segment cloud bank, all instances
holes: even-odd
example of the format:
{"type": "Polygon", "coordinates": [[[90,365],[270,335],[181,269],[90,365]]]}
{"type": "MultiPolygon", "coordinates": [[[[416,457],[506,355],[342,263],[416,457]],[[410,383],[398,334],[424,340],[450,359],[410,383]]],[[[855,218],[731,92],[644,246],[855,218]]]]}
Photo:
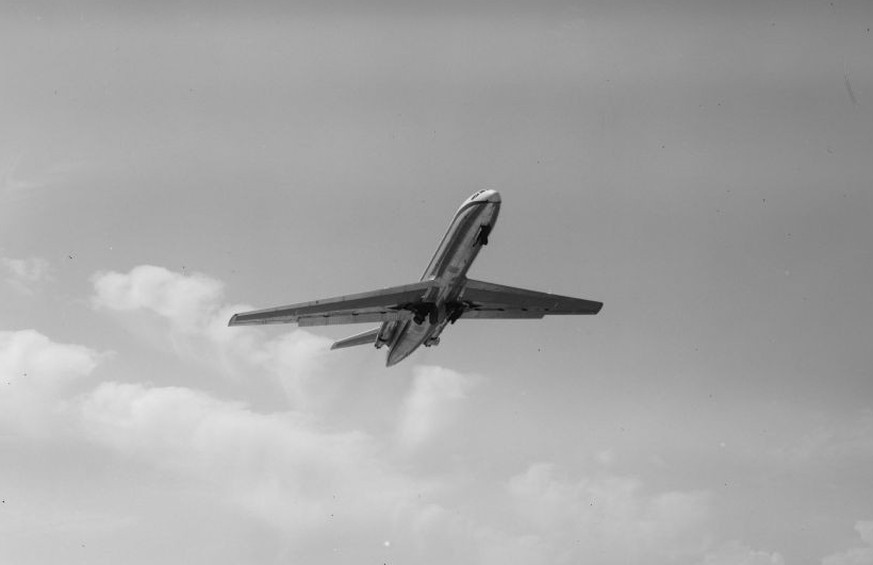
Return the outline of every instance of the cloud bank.
{"type": "Polygon", "coordinates": [[[54,429],[65,408],[66,393],[79,381],[91,374],[103,356],[94,350],[80,345],[56,343],[36,330],[0,331],[0,374],[3,393],[0,397],[0,426],[8,432],[29,436],[46,434],[54,429]]]}
{"type": "Polygon", "coordinates": [[[873,565],[873,520],[862,520],[856,522],[855,529],[858,533],[864,545],[860,547],[855,547],[843,552],[837,552],[822,559],[822,565],[873,565]]]}
{"type": "MultiPolygon", "coordinates": [[[[205,496],[217,511],[261,526],[260,543],[275,548],[274,561],[290,557],[326,563],[345,563],[349,555],[372,561],[556,564],[595,561],[599,563],[739,563],[782,565],[781,554],[752,549],[739,541],[720,541],[713,533],[714,495],[704,490],[652,490],[641,479],[613,471],[611,450],[589,453],[589,465],[570,469],[548,460],[530,460],[520,468],[496,469],[486,463],[491,445],[484,439],[458,441],[465,430],[476,425],[475,395],[488,388],[488,378],[434,366],[412,367],[412,379],[396,393],[397,382],[384,377],[372,380],[373,394],[357,397],[322,384],[350,370],[325,358],[329,340],[298,330],[272,337],[260,329],[227,330],[226,317],[241,306],[225,304],[223,283],[203,274],[183,274],[147,264],[125,273],[105,272],[94,274],[92,304],[111,323],[143,322],[148,316],[158,323],[149,330],[171,338],[163,343],[180,355],[171,387],[119,379],[116,363],[104,363],[106,355],[79,345],[57,343],[33,330],[0,333],[0,368],[10,379],[0,420],[5,429],[39,438],[63,432],[82,453],[97,450],[105,464],[131,467],[179,500],[177,510],[205,496]],[[280,382],[289,400],[284,409],[266,409],[192,385],[185,379],[192,359],[205,370],[248,375],[268,375],[280,382]],[[366,413],[381,412],[388,427],[368,429],[339,413],[358,401],[366,413]],[[320,398],[335,393],[346,398],[342,408],[320,398]]],[[[105,529],[114,515],[97,501],[88,515],[95,516],[92,535],[122,535],[143,527],[137,515],[119,514],[117,529],[105,529]]],[[[827,557],[827,564],[861,563],[869,547],[827,557]]],[[[146,347],[155,346],[154,336],[141,336],[146,347]]]]}
{"type": "Polygon", "coordinates": [[[37,257],[25,258],[27,259],[7,258],[0,258],[0,262],[7,275],[5,280],[7,284],[19,293],[30,296],[34,294],[35,288],[49,279],[51,275],[51,271],[49,263],[45,259],[37,257]]]}

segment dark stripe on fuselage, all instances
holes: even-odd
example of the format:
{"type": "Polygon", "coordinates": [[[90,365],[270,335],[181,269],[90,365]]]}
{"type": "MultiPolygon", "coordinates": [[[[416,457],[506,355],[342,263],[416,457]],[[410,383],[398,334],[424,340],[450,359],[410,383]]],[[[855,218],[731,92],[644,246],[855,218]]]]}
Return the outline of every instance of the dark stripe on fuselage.
{"type": "Polygon", "coordinates": [[[487,205],[487,202],[474,201],[468,203],[458,210],[428,266],[421,278],[422,281],[437,277],[442,277],[445,273],[445,266],[455,255],[459,246],[473,223],[479,219],[479,212],[482,207],[487,205]]]}

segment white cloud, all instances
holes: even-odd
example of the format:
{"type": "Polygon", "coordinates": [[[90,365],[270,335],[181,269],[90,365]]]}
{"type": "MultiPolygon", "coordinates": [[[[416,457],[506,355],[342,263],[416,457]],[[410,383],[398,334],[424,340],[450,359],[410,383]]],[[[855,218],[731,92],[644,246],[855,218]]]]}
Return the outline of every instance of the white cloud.
{"type": "MultiPolygon", "coordinates": [[[[329,410],[307,410],[311,405],[298,401],[294,410],[264,412],[190,388],[106,382],[73,398],[69,383],[91,373],[99,360],[99,354],[83,346],[56,344],[35,331],[0,333],[0,367],[6,373],[25,372],[36,375],[15,399],[21,410],[6,405],[3,417],[19,425],[26,414],[32,427],[51,422],[62,406],[68,431],[139,468],[154,469],[190,501],[196,491],[269,527],[296,556],[317,557],[330,547],[380,560],[389,551],[393,559],[435,564],[449,559],[477,563],[559,563],[590,556],[618,561],[628,538],[636,539],[632,555],[683,555],[699,541],[707,510],[705,495],[675,492],[644,496],[640,481],[619,477],[559,481],[549,465],[535,465],[509,482],[507,490],[493,484],[472,467],[465,478],[429,469],[420,475],[415,472],[419,450],[407,448],[429,445],[466,419],[462,405],[477,378],[439,367],[417,367],[407,396],[390,397],[399,416],[396,429],[380,438],[362,431],[336,429],[329,410]],[[494,506],[483,510],[481,501],[491,499],[494,506]]],[[[191,347],[208,347],[201,353],[223,356],[226,362],[285,376],[292,395],[315,396],[306,376],[322,369],[326,340],[298,331],[267,339],[257,330],[230,331],[224,324],[233,306],[221,305],[221,284],[202,275],[185,275],[146,265],[125,274],[107,273],[94,276],[95,302],[99,308],[128,313],[148,312],[165,321],[169,330],[191,347]]],[[[116,515],[97,504],[87,511],[95,516],[116,515]]],[[[139,516],[135,513],[126,517],[133,524],[139,516]]]]}
{"type": "Polygon", "coordinates": [[[216,310],[223,291],[223,283],[198,273],[184,275],[170,271],[164,268],[150,265],[144,265],[133,268],[128,274],[113,272],[98,272],[92,278],[96,294],[93,300],[96,306],[113,310],[126,311],[144,310],[151,311],[169,320],[176,330],[192,332],[201,330],[208,325],[216,310]]]}
{"type": "MultiPolygon", "coordinates": [[[[709,509],[707,494],[691,492],[644,493],[642,482],[632,478],[609,476],[568,481],[557,478],[554,465],[536,464],[495,491],[474,474],[473,507],[463,500],[464,482],[450,476],[423,478],[410,473],[404,455],[392,452],[389,444],[360,431],[333,431],[323,428],[314,417],[295,412],[259,413],[241,403],[221,400],[205,393],[178,387],[150,387],[106,382],[82,399],[81,412],[84,429],[90,439],[128,458],[183,479],[268,524],[303,557],[315,557],[333,544],[354,555],[382,558],[380,552],[390,551],[393,559],[435,564],[451,560],[483,564],[524,563],[571,563],[585,558],[608,564],[631,561],[666,562],[703,553],[709,509]],[[483,512],[480,505],[487,498],[494,505],[483,512]]],[[[464,376],[456,376],[453,385],[434,395],[440,399],[462,397],[464,376]]],[[[418,374],[440,375],[443,370],[430,368],[418,374]]]]}
{"type": "Polygon", "coordinates": [[[310,418],[291,412],[266,414],[254,412],[241,403],[219,400],[205,393],[183,388],[149,388],[133,384],[104,383],[82,400],[82,421],[88,436],[100,444],[148,465],[189,479],[248,512],[299,543],[318,541],[317,534],[327,528],[349,541],[364,536],[380,536],[396,527],[394,521],[414,510],[415,500],[431,491],[429,484],[398,473],[387,461],[381,445],[368,435],[358,431],[336,432],[323,430],[310,418]]]}
{"type": "Polygon", "coordinates": [[[869,545],[873,546],[873,521],[857,521],[855,527],[856,531],[857,531],[864,542],[869,545]]]}
{"type": "Polygon", "coordinates": [[[90,374],[101,359],[100,354],[86,347],[79,345],[57,343],[35,330],[0,331],[0,384],[4,389],[0,399],[0,426],[34,434],[45,433],[61,410],[64,394],[75,381],[90,374]]]}
{"type": "Polygon", "coordinates": [[[377,539],[379,551],[387,551],[384,540],[390,538],[392,555],[422,562],[460,561],[482,563],[560,563],[593,557],[604,563],[646,559],[669,562],[679,557],[702,556],[708,542],[709,496],[699,492],[645,493],[641,480],[609,474],[612,451],[601,452],[596,476],[569,480],[557,478],[555,466],[537,463],[502,487],[484,480],[473,467],[462,478],[420,463],[440,451],[436,442],[470,420],[463,410],[464,401],[479,378],[438,367],[416,367],[409,392],[390,407],[398,413],[395,432],[379,438],[366,433],[323,427],[334,419],[317,403],[325,391],[312,376],[325,370],[328,340],[298,330],[270,339],[259,328],[226,328],[229,315],[246,307],[223,304],[222,283],[200,274],[185,275],[154,266],[139,266],[126,273],[99,273],[93,277],[96,307],[129,314],[149,312],[165,321],[177,349],[230,370],[261,371],[280,377],[295,410],[267,414],[187,388],[104,383],[83,399],[81,415],[89,438],[121,454],[209,488],[228,503],[245,509],[302,547],[323,548],[325,532],[340,533],[351,546],[361,547],[377,539]],[[493,508],[471,510],[463,500],[468,498],[493,501],[493,508]]]}
{"type": "Polygon", "coordinates": [[[57,185],[62,181],[69,179],[72,174],[80,173],[88,168],[87,163],[80,160],[61,159],[52,163],[41,163],[38,155],[27,155],[22,152],[13,152],[7,158],[0,160],[0,191],[10,194],[57,185]]]}
{"type": "Polygon", "coordinates": [[[415,375],[412,387],[401,408],[398,436],[400,441],[409,448],[427,441],[454,420],[457,414],[457,403],[464,399],[473,383],[473,379],[460,373],[436,366],[419,366],[414,369],[415,375]]]}
{"type": "Polygon", "coordinates": [[[34,293],[34,288],[38,285],[46,281],[50,276],[50,265],[45,259],[34,257],[25,259],[4,258],[0,258],[0,262],[6,271],[7,275],[6,282],[13,288],[20,293],[30,295],[34,293]]]}
{"type": "Polygon", "coordinates": [[[735,540],[730,542],[723,544],[716,549],[708,552],[705,556],[703,561],[703,565],[784,565],[785,561],[781,554],[777,552],[770,552],[755,550],[735,540]]]}
{"type": "Polygon", "coordinates": [[[855,528],[866,546],[851,548],[844,552],[838,552],[822,558],[822,565],[873,565],[873,521],[856,521],[855,528]]]}
{"type": "Polygon", "coordinates": [[[524,473],[511,478],[507,487],[514,503],[517,523],[524,533],[535,536],[553,553],[549,562],[573,562],[592,558],[601,563],[650,562],[673,561],[678,558],[699,555],[709,542],[707,529],[711,511],[710,498],[707,493],[675,491],[645,494],[640,480],[630,477],[607,475],[568,480],[557,477],[557,467],[548,463],[532,464],[524,473]]]}
{"type": "MultiPolygon", "coordinates": [[[[140,266],[127,273],[95,274],[93,303],[101,310],[114,312],[136,325],[150,316],[179,350],[209,366],[250,375],[261,373],[279,378],[293,402],[287,410],[269,411],[191,388],[105,382],[85,394],[65,385],[93,372],[100,355],[82,346],[55,344],[37,332],[0,333],[0,368],[42,367],[50,378],[26,412],[50,423],[61,405],[70,434],[80,434],[78,446],[97,451],[154,480],[155,493],[167,493],[161,504],[179,494],[180,505],[208,499],[210,511],[226,512],[242,523],[253,523],[283,556],[318,562],[326,552],[381,561],[555,564],[592,561],[605,564],[626,562],[782,565],[781,554],[751,549],[738,541],[715,545],[710,531],[718,519],[710,493],[690,490],[651,491],[643,479],[619,474],[615,449],[596,450],[589,470],[564,473],[557,464],[534,463],[512,478],[480,461],[489,459],[490,439],[473,436],[461,439],[455,432],[476,423],[464,406],[472,388],[485,380],[439,367],[416,367],[406,395],[397,390],[397,381],[376,380],[357,390],[366,393],[344,401],[385,413],[375,432],[364,432],[358,418],[338,418],[337,407],[320,403],[327,381],[344,379],[327,360],[327,340],[299,330],[273,337],[258,328],[226,328],[230,314],[245,307],[223,304],[222,283],[203,275],[184,275],[158,267],[140,266]]],[[[144,516],[116,502],[110,510],[98,502],[86,511],[93,517],[123,515],[133,524],[144,516]]],[[[831,556],[826,565],[859,564],[869,547],[831,556]]],[[[172,369],[171,377],[183,383],[191,364],[172,369]]],[[[873,527],[858,523],[865,541],[873,527]]],[[[147,510],[156,515],[175,509],[147,510]]]]}
{"type": "Polygon", "coordinates": [[[41,258],[18,259],[4,258],[0,261],[15,277],[21,280],[31,282],[37,282],[43,280],[47,277],[49,269],[49,265],[47,261],[41,258]]]}
{"type": "Polygon", "coordinates": [[[247,327],[227,328],[227,322],[233,313],[252,308],[245,305],[230,305],[223,302],[223,283],[200,273],[184,274],[155,266],[144,265],[133,268],[129,273],[99,272],[92,276],[95,293],[91,301],[96,308],[131,315],[147,313],[157,316],[166,326],[151,326],[139,322],[133,326],[147,341],[167,344],[177,353],[230,375],[244,374],[249,378],[254,371],[269,375],[284,389],[289,400],[298,409],[310,401],[317,402],[317,396],[309,389],[320,386],[311,377],[321,373],[327,362],[330,340],[299,329],[270,338],[262,329],[247,327]]]}
{"type": "Polygon", "coordinates": [[[159,470],[164,475],[187,481],[190,487],[262,521],[302,559],[314,559],[332,547],[359,558],[403,560],[421,563],[442,563],[448,560],[484,564],[571,563],[590,558],[606,564],[630,561],[667,562],[702,554],[709,508],[706,494],[675,492],[644,495],[640,481],[613,476],[567,481],[557,479],[554,466],[537,463],[493,493],[488,483],[478,482],[472,507],[466,502],[447,503],[463,491],[463,485],[445,476],[437,479],[416,477],[382,440],[360,431],[333,431],[322,428],[314,418],[296,412],[258,413],[241,403],[221,400],[205,393],[179,387],[147,387],[134,384],[104,383],[82,398],[81,419],[87,437],[126,458],[159,470]],[[481,502],[489,498],[495,506],[482,513],[481,502]]]}

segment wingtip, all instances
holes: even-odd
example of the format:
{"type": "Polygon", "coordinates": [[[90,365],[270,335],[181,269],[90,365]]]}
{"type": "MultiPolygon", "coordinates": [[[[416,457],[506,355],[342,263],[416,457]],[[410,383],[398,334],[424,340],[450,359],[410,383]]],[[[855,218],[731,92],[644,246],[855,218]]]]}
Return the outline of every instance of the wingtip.
{"type": "Polygon", "coordinates": [[[228,327],[234,326],[237,325],[237,318],[238,314],[234,314],[229,320],[228,323],[228,327]]]}

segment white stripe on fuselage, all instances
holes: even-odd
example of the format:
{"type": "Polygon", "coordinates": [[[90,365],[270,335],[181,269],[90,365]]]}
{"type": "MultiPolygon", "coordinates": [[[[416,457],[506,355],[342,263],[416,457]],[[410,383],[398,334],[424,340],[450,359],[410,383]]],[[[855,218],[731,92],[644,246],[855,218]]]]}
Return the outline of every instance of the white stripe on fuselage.
{"type": "Polygon", "coordinates": [[[438,314],[438,321],[433,325],[428,318],[420,325],[412,321],[384,322],[380,336],[389,336],[388,366],[394,365],[408,356],[426,341],[438,337],[449,321],[446,312],[446,304],[455,301],[463,288],[467,272],[482,246],[476,240],[482,226],[494,227],[500,207],[500,194],[493,190],[484,190],[476,193],[466,200],[458,210],[428,266],[420,280],[433,280],[439,284],[429,291],[422,302],[435,304],[438,314]]]}

